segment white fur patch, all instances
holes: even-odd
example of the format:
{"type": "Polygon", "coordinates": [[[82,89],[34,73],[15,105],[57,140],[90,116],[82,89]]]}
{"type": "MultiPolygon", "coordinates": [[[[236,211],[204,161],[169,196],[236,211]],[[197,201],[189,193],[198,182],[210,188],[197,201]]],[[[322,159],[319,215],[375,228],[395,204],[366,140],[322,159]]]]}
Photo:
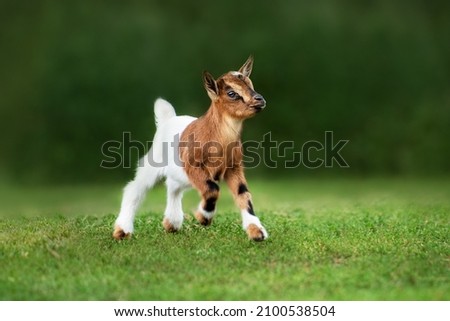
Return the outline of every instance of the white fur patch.
{"type": "Polygon", "coordinates": [[[155,119],[157,127],[161,125],[164,122],[171,118],[176,116],[176,113],[172,105],[167,101],[161,98],[159,98],[154,102],[154,107],[155,119]]]}
{"type": "Polygon", "coordinates": [[[210,219],[212,219],[215,214],[216,211],[215,210],[210,212],[203,209],[200,203],[198,207],[198,212],[202,214],[205,218],[210,219]]]}
{"type": "Polygon", "coordinates": [[[234,76],[240,76],[244,77],[245,76],[241,73],[237,71],[233,71],[230,73],[234,76]]]}
{"type": "Polygon", "coordinates": [[[268,238],[268,234],[266,230],[261,223],[259,219],[259,218],[254,215],[251,215],[246,209],[242,209],[244,210],[241,210],[242,219],[243,229],[246,230],[250,224],[253,224],[260,228],[263,233],[264,237],[264,239],[267,239],[268,238]]]}
{"type": "Polygon", "coordinates": [[[139,162],[135,178],[125,187],[120,212],[116,221],[116,225],[122,228],[125,233],[132,233],[135,214],[145,196],[147,190],[163,177],[167,178],[166,182],[171,185],[168,191],[168,198],[165,216],[176,229],[180,228],[183,220],[183,213],[181,205],[182,191],[192,186],[184,170],[176,160],[178,157],[178,147],[176,139],[180,137],[185,128],[197,118],[186,116],[176,116],[175,111],[170,103],[162,99],[158,99],[155,103],[155,111],[158,127],[153,140],[153,144],[150,150],[139,162]]]}

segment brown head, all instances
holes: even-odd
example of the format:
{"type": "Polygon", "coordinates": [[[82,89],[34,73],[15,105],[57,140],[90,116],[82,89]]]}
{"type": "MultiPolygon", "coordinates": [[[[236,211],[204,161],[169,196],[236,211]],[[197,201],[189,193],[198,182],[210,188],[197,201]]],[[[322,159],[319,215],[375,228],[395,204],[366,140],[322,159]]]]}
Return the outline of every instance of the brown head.
{"type": "Polygon", "coordinates": [[[218,108],[221,113],[224,113],[233,118],[242,120],[253,116],[260,111],[267,105],[262,95],[258,94],[254,89],[252,82],[249,78],[253,67],[253,58],[251,55],[241,68],[237,71],[231,71],[223,75],[215,80],[210,73],[205,71],[203,75],[204,81],[204,85],[207,91],[208,95],[211,99],[214,107],[218,108]]]}

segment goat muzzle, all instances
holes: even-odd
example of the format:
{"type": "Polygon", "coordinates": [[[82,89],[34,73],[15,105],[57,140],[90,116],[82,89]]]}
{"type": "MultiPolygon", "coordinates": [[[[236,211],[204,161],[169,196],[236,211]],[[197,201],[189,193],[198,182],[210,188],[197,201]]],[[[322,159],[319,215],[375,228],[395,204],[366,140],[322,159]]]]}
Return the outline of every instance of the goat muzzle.
{"type": "Polygon", "coordinates": [[[253,95],[253,100],[256,102],[250,106],[255,109],[258,112],[265,108],[266,104],[266,102],[262,95],[258,94],[257,93],[254,97],[253,95]]]}

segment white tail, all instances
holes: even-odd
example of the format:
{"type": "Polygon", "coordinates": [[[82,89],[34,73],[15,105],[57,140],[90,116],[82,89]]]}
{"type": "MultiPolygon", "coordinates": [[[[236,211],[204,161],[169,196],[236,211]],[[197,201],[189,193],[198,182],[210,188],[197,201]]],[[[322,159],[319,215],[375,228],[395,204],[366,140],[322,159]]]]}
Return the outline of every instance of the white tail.
{"type": "Polygon", "coordinates": [[[176,113],[174,107],[167,101],[161,98],[159,98],[155,101],[154,105],[154,109],[156,125],[158,127],[169,119],[176,116],[176,113]]]}

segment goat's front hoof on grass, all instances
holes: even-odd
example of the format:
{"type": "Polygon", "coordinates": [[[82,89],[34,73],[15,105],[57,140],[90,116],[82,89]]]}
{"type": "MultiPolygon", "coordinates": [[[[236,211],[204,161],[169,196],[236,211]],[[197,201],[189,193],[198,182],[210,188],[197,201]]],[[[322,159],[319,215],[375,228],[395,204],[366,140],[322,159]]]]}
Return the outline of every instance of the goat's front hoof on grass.
{"type": "Polygon", "coordinates": [[[113,238],[117,240],[120,240],[127,239],[131,238],[131,233],[125,233],[123,229],[121,227],[117,226],[115,226],[113,234],[113,238]]]}
{"type": "Polygon", "coordinates": [[[252,240],[258,242],[265,240],[268,237],[266,232],[262,226],[261,228],[254,224],[250,224],[246,229],[248,237],[252,240]]]}
{"type": "Polygon", "coordinates": [[[203,215],[202,213],[198,212],[196,212],[195,215],[195,217],[199,223],[203,226],[207,226],[211,225],[212,221],[212,218],[208,218],[203,215]]]}
{"type": "Polygon", "coordinates": [[[170,219],[164,218],[163,222],[162,223],[165,230],[169,233],[173,233],[178,232],[179,228],[175,227],[169,220],[170,219]]]}

